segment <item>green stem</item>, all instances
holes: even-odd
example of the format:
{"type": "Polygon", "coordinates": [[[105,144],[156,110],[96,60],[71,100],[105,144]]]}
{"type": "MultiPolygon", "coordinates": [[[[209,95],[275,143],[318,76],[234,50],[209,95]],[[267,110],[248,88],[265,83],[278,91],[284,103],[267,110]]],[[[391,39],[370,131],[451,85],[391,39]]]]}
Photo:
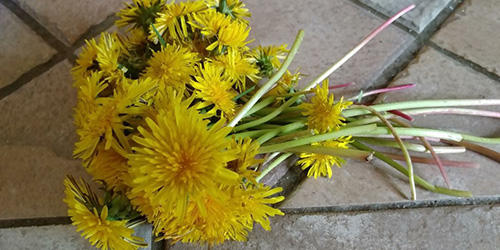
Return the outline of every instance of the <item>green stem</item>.
{"type": "Polygon", "coordinates": [[[316,142],[324,141],[338,138],[344,136],[350,136],[358,134],[366,133],[376,129],[376,125],[373,124],[369,125],[359,126],[357,127],[345,128],[335,131],[323,134],[302,138],[296,140],[264,146],[261,147],[259,151],[261,153],[276,152],[280,152],[287,149],[304,145],[307,145],[316,142]]]}
{"type": "Polygon", "coordinates": [[[411,198],[412,200],[416,200],[416,192],[414,178],[413,167],[411,159],[408,150],[396,131],[388,120],[384,118],[381,114],[374,109],[370,107],[363,105],[353,105],[353,107],[357,108],[361,108],[366,110],[377,116],[387,127],[400,147],[401,151],[402,151],[408,168],[409,176],[410,189],[411,193],[411,198]]]}
{"type": "Polygon", "coordinates": [[[275,98],[272,96],[271,96],[264,98],[264,99],[257,103],[247,112],[246,116],[248,116],[259,111],[263,109],[274,102],[275,98]]]}
{"type": "Polygon", "coordinates": [[[306,125],[302,122],[295,122],[290,124],[289,124],[273,130],[274,131],[270,131],[260,136],[257,140],[260,144],[262,144],[273,138],[277,135],[280,134],[289,133],[301,128],[305,126],[306,125]]]}
{"type": "Polygon", "coordinates": [[[291,153],[284,153],[267,166],[256,179],[258,183],[264,176],[265,176],[282,162],[286,160],[288,158],[294,154],[291,153]]]}
{"type": "MultiPolygon", "coordinates": [[[[389,140],[373,138],[361,137],[355,137],[355,139],[369,144],[394,148],[399,148],[399,144],[397,142],[389,140]]],[[[465,152],[465,147],[433,146],[435,152],[440,154],[461,153],[465,152]]],[[[416,152],[429,153],[425,146],[419,144],[407,142],[403,142],[409,151],[410,150],[416,152]]]]}
{"type": "Polygon", "coordinates": [[[493,144],[500,144],[500,138],[487,138],[470,135],[465,134],[461,134],[463,138],[464,141],[474,142],[478,143],[493,144]]]}
{"type": "MultiPolygon", "coordinates": [[[[465,197],[470,197],[472,196],[471,192],[459,190],[449,189],[442,187],[435,186],[429,183],[417,175],[414,175],[415,183],[431,192],[440,193],[452,196],[465,197]]],[[[357,141],[350,144],[361,150],[369,151],[370,152],[374,152],[374,156],[379,159],[383,161],[404,175],[408,176],[408,170],[404,167],[390,158],[381,153],[380,153],[369,147],[357,141]]]]}
{"type": "Polygon", "coordinates": [[[252,97],[243,107],[238,113],[235,117],[228,125],[229,127],[233,127],[240,121],[262,96],[268,92],[276,82],[280,79],[287,69],[297,52],[299,47],[302,42],[304,35],[304,30],[299,30],[294,43],[291,49],[286,58],[277,72],[262,86],[259,89],[252,97]]]}
{"type": "Polygon", "coordinates": [[[313,153],[318,154],[335,156],[342,157],[353,158],[361,160],[366,160],[373,154],[367,151],[339,148],[335,148],[320,146],[300,146],[288,149],[284,151],[295,153],[313,153]]]}
{"type": "MultiPolygon", "coordinates": [[[[421,136],[452,140],[453,141],[461,141],[463,138],[461,134],[457,133],[438,130],[433,129],[417,128],[402,128],[398,127],[394,128],[399,135],[413,136],[417,136],[417,137],[421,136]]],[[[379,127],[366,133],[368,135],[390,135],[391,133],[389,129],[384,127],[379,127]]]]}
{"type": "Polygon", "coordinates": [[[254,127],[269,121],[278,116],[283,110],[287,108],[296,102],[299,98],[299,95],[288,100],[283,104],[270,113],[258,119],[238,126],[234,127],[233,131],[239,131],[254,127]]]}
{"type": "MultiPolygon", "coordinates": [[[[495,105],[500,105],[500,99],[459,99],[457,100],[428,100],[410,101],[400,102],[381,104],[370,106],[379,112],[384,111],[394,110],[398,110],[402,111],[405,109],[419,108],[438,107],[466,106],[472,106],[495,105]]],[[[369,111],[357,108],[350,108],[343,111],[342,113],[344,117],[349,117],[367,114],[371,113],[369,111]]]]}
{"type": "Polygon", "coordinates": [[[235,97],[234,96],[233,101],[237,101],[240,98],[244,96],[255,89],[256,85],[255,85],[250,88],[241,93],[235,97]]]}

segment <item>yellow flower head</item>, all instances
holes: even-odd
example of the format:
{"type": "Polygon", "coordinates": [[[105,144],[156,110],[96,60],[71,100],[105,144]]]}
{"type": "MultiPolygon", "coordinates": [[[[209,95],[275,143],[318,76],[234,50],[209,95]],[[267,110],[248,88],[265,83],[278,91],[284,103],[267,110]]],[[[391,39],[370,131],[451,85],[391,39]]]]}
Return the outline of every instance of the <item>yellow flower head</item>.
{"type": "Polygon", "coordinates": [[[237,50],[241,48],[246,49],[246,45],[251,41],[246,41],[250,31],[250,28],[244,23],[236,21],[232,21],[227,25],[220,28],[217,35],[217,41],[216,41],[209,45],[206,49],[210,51],[214,50],[217,47],[220,54],[225,46],[230,48],[237,49],[237,50]]]}
{"type": "Polygon", "coordinates": [[[163,233],[174,242],[180,241],[186,243],[206,243],[210,245],[219,244],[226,240],[230,240],[245,241],[247,236],[249,227],[243,225],[235,208],[232,204],[232,197],[229,196],[226,189],[220,191],[225,195],[217,198],[206,195],[198,202],[203,205],[197,205],[193,202],[189,205],[187,214],[184,220],[173,217],[167,217],[168,224],[164,223],[163,233]]]}
{"type": "Polygon", "coordinates": [[[126,3],[126,7],[118,12],[117,15],[120,19],[115,22],[116,26],[121,27],[133,25],[133,28],[141,28],[145,31],[148,31],[151,25],[154,21],[158,14],[162,9],[165,4],[165,0],[133,0],[133,3],[126,3]]]}
{"type": "Polygon", "coordinates": [[[198,54],[187,49],[187,48],[177,45],[171,45],[169,44],[160,51],[154,52],[152,57],[149,62],[144,74],[145,77],[149,77],[160,82],[159,86],[171,86],[180,89],[184,88],[185,84],[189,83],[191,79],[190,76],[195,74],[195,64],[199,59],[198,54]]]}
{"type": "Polygon", "coordinates": [[[218,12],[230,17],[235,18],[243,22],[248,23],[248,21],[244,18],[250,17],[251,15],[248,9],[245,8],[245,4],[239,0],[206,0],[207,4],[212,8],[217,10],[218,12]]]}
{"type": "Polygon", "coordinates": [[[72,178],[66,178],[64,182],[66,188],[65,191],[66,196],[64,201],[68,206],[68,214],[71,218],[72,224],[77,227],[77,231],[81,231],[82,236],[88,239],[91,244],[101,249],[126,249],[134,250],[147,245],[142,238],[133,235],[134,231],[130,226],[129,220],[122,220],[110,219],[108,215],[108,206],[101,205],[96,195],[90,189],[89,185],[82,181],[78,183],[72,178]]]}
{"type": "Polygon", "coordinates": [[[259,46],[252,51],[252,55],[256,63],[260,70],[260,73],[262,76],[269,77],[281,66],[281,62],[286,56],[288,52],[286,48],[288,44],[284,44],[280,46],[259,46]]]}
{"type": "Polygon", "coordinates": [[[200,98],[204,101],[201,105],[204,107],[214,105],[215,107],[210,110],[209,114],[214,115],[217,111],[221,111],[224,117],[231,118],[235,115],[236,103],[232,100],[237,95],[236,91],[232,88],[233,82],[223,75],[223,68],[214,65],[210,63],[205,63],[204,65],[199,67],[199,74],[195,77],[195,81],[191,81],[191,84],[195,90],[196,97],[200,98]]]}
{"type": "Polygon", "coordinates": [[[102,144],[98,148],[96,154],[90,162],[87,171],[92,175],[95,180],[99,180],[104,182],[107,189],[109,190],[120,191],[125,192],[128,187],[124,182],[128,177],[128,168],[127,159],[113,150],[105,150],[102,144]]]}
{"type": "Polygon", "coordinates": [[[348,101],[343,101],[343,96],[338,102],[334,102],[334,94],[329,95],[328,80],[325,80],[322,86],[317,86],[315,90],[315,94],[310,101],[302,104],[299,107],[305,110],[302,114],[308,116],[308,123],[307,121],[308,128],[320,133],[330,132],[339,128],[344,125],[345,118],[341,116],[341,112],[350,105],[353,103],[348,101]]]}
{"type": "Polygon", "coordinates": [[[214,60],[209,60],[215,65],[224,69],[224,74],[232,81],[236,82],[236,88],[241,91],[244,91],[246,88],[246,79],[249,78],[253,82],[257,82],[258,78],[259,69],[251,62],[250,58],[246,57],[241,53],[233,49],[229,49],[227,53],[223,55],[216,56],[214,60]]]}
{"type": "Polygon", "coordinates": [[[260,159],[256,159],[259,150],[260,144],[256,141],[252,141],[250,138],[240,139],[233,138],[232,144],[232,148],[237,150],[237,159],[232,161],[228,163],[228,168],[240,174],[244,178],[248,181],[253,183],[257,183],[255,178],[260,174],[257,172],[251,168],[259,164],[264,160],[260,159]]]}
{"type": "Polygon", "coordinates": [[[99,69],[97,61],[97,44],[96,40],[92,38],[92,39],[85,41],[86,45],[82,50],[77,59],[76,58],[76,63],[74,67],[73,67],[71,71],[73,76],[74,82],[74,86],[77,87],[88,77],[99,69]]]}
{"type": "Polygon", "coordinates": [[[137,128],[141,136],[133,136],[134,140],[139,146],[133,148],[136,152],[129,155],[130,172],[133,178],[132,189],[133,194],[142,192],[151,202],[153,206],[160,206],[167,210],[175,211],[177,218],[185,215],[189,200],[197,201],[202,194],[206,193],[212,197],[217,197],[221,194],[218,186],[222,183],[234,183],[239,179],[239,175],[225,168],[227,162],[236,158],[234,150],[230,150],[230,139],[226,137],[231,129],[223,126],[224,118],[210,128],[206,128],[208,124],[207,116],[199,114],[195,108],[191,107],[192,98],[182,101],[182,95],[170,90],[167,105],[161,109],[154,119],[146,118],[147,128],[143,127],[137,128]]]}
{"type": "Polygon", "coordinates": [[[288,70],[287,71],[280,79],[277,83],[275,87],[273,87],[267,94],[266,92],[266,96],[275,96],[277,101],[284,101],[285,99],[285,95],[290,94],[292,89],[296,87],[301,75],[300,72],[294,73],[296,74],[291,74],[288,70]]]}
{"type": "MultiPolygon", "coordinates": [[[[342,158],[335,156],[325,154],[311,153],[301,153],[300,156],[301,159],[296,163],[302,166],[303,171],[304,170],[309,167],[308,173],[308,177],[314,176],[315,180],[319,176],[328,176],[328,178],[332,178],[332,171],[331,167],[335,165],[339,167],[345,162],[342,158]]],[[[350,135],[349,137],[343,137],[333,140],[316,143],[310,144],[313,146],[319,146],[331,148],[341,148],[346,149],[349,147],[347,146],[351,141],[352,143],[350,135]]]]}
{"type": "MultiPolygon", "coordinates": [[[[128,139],[125,135],[125,130],[130,128],[123,124],[130,118],[142,114],[145,107],[142,97],[156,87],[151,79],[147,78],[140,80],[128,81],[115,90],[114,96],[110,97],[95,97],[94,101],[96,105],[94,111],[85,115],[86,122],[80,122],[81,127],[77,129],[77,133],[81,139],[75,145],[74,156],[82,159],[86,165],[92,156],[101,140],[105,142],[104,147],[106,151],[112,148],[117,152],[125,156],[130,149],[128,139]]],[[[81,116],[82,111],[76,109],[75,113],[81,116]]]]}
{"type": "Polygon", "coordinates": [[[230,24],[232,19],[223,14],[218,12],[213,9],[209,9],[209,10],[193,15],[193,21],[190,22],[191,26],[200,30],[201,34],[207,38],[211,38],[217,35],[220,29],[230,24]]]}
{"type": "Polygon", "coordinates": [[[122,54],[126,52],[123,45],[118,37],[115,33],[111,34],[107,33],[103,33],[97,45],[97,57],[96,59],[98,63],[99,69],[104,72],[106,77],[110,79],[120,79],[123,75],[123,71],[119,69],[119,59],[122,54]]]}
{"type": "MultiPolygon", "coordinates": [[[[203,1],[186,1],[188,2],[173,3],[167,4],[163,11],[161,11],[159,15],[156,19],[154,25],[157,31],[167,40],[171,40],[179,42],[182,42],[189,37],[188,31],[189,26],[188,23],[193,20],[193,15],[197,12],[204,11],[207,7],[203,1]]],[[[158,44],[158,37],[153,27],[149,27],[150,40],[158,44]]]]}
{"type": "Polygon", "coordinates": [[[271,188],[261,183],[257,184],[250,184],[243,188],[233,189],[232,200],[235,204],[233,205],[241,218],[242,223],[252,228],[254,221],[260,224],[267,231],[271,230],[269,216],[282,215],[285,214],[278,209],[270,207],[269,204],[275,204],[284,200],[284,196],[278,196],[270,197],[284,190],[280,187],[271,189],[271,188]]]}
{"type": "Polygon", "coordinates": [[[216,198],[209,195],[205,195],[200,200],[201,206],[192,201],[188,206],[185,218],[181,220],[170,213],[159,213],[155,223],[155,229],[160,229],[157,234],[162,233],[164,239],[170,239],[174,242],[197,243],[207,243],[210,245],[219,244],[226,240],[245,241],[249,232],[253,229],[254,222],[260,223],[265,230],[270,230],[270,224],[268,216],[283,215],[283,213],[278,209],[273,208],[268,205],[277,203],[283,200],[283,196],[270,197],[283,190],[279,188],[272,189],[261,184],[254,185],[250,184],[244,186],[240,184],[229,186],[222,186],[221,191],[222,195],[216,198]]]}

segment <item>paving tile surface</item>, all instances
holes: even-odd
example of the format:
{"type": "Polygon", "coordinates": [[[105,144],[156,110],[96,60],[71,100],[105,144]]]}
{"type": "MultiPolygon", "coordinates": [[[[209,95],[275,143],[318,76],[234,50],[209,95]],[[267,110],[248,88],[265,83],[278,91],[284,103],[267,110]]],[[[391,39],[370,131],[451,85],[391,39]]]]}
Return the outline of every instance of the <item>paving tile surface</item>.
{"type": "Polygon", "coordinates": [[[4,65],[0,69],[0,89],[16,80],[16,79],[36,65],[46,62],[56,51],[44,42],[37,34],[24,24],[21,20],[2,5],[0,5],[0,65],[4,65]]]}
{"type": "MultiPolygon", "coordinates": [[[[500,228],[500,206],[491,207],[451,207],[393,210],[377,212],[355,213],[332,213],[297,215],[289,215],[273,218],[271,224],[273,228],[269,233],[256,226],[247,243],[227,243],[211,249],[465,249],[496,249],[500,244],[500,240],[498,236],[500,228]]],[[[204,247],[183,244],[176,244],[170,249],[208,249],[204,247]]]]}
{"type": "Polygon", "coordinates": [[[122,8],[125,1],[121,0],[109,0],[105,1],[97,0],[88,0],[84,1],[76,0],[62,0],[42,1],[20,0],[14,0],[27,12],[34,17],[52,33],[68,45],[72,44],[91,26],[99,23],[105,20],[105,18],[122,8]]]}
{"type": "MultiPolygon", "coordinates": [[[[319,179],[307,178],[283,203],[282,207],[300,207],[323,206],[342,204],[356,204],[376,202],[403,200],[409,198],[409,188],[405,177],[394,171],[388,166],[379,161],[365,163],[353,160],[349,160],[342,169],[334,169],[333,179],[319,179]]],[[[418,87],[396,94],[389,94],[378,100],[385,102],[392,102],[405,100],[451,98],[469,99],[476,98],[498,98],[500,94],[500,84],[456,62],[432,49],[425,49],[423,53],[418,56],[409,67],[398,75],[392,84],[416,83],[418,87]]],[[[480,163],[481,167],[477,169],[446,168],[452,188],[470,190],[475,196],[500,194],[500,185],[492,185],[500,174],[499,163],[472,152],[458,155],[443,155],[442,159],[468,161],[480,163]]],[[[483,136],[500,137],[500,130],[498,119],[442,115],[418,117],[414,125],[455,131],[483,136]]],[[[432,184],[443,186],[445,185],[439,172],[435,166],[420,164],[415,164],[415,172],[432,184]]],[[[432,198],[450,198],[445,196],[432,193],[419,188],[417,196],[421,199],[432,198]]],[[[500,145],[489,146],[500,152],[500,145]]],[[[500,111],[499,107],[494,107],[490,110],[500,111]]]]}
{"type": "Polygon", "coordinates": [[[63,179],[68,174],[85,177],[85,171],[79,162],[71,159],[73,144],[76,139],[73,124],[72,109],[75,104],[76,96],[69,71],[71,66],[67,61],[63,61],[47,72],[23,86],[19,90],[0,101],[0,108],[3,112],[0,121],[1,130],[0,131],[0,199],[2,206],[0,213],[0,218],[22,218],[60,216],[66,216],[66,206],[62,202],[64,186],[63,179]]]}
{"type": "Polygon", "coordinates": [[[73,124],[73,108],[76,103],[76,90],[72,85],[72,80],[70,72],[71,64],[67,61],[63,61],[55,66],[45,73],[29,82],[12,94],[0,101],[0,108],[3,112],[0,121],[1,130],[0,131],[0,145],[24,145],[46,147],[60,156],[71,160],[73,145],[77,138],[73,124]]]}
{"type": "Polygon", "coordinates": [[[400,20],[404,25],[418,32],[422,32],[427,26],[431,22],[436,18],[439,13],[453,0],[401,0],[397,1],[387,0],[361,0],[359,1],[379,11],[387,16],[392,16],[400,10],[412,4],[416,4],[416,7],[408,13],[403,16],[400,20]]]}
{"type": "Polygon", "coordinates": [[[500,30],[500,6],[496,0],[466,0],[448,19],[440,30],[434,36],[431,40],[440,46],[480,65],[488,70],[500,75],[500,51],[498,47],[498,41],[500,41],[500,33],[496,31],[500,30]]]}
{"type": "MultiPolygon", "coordinates": [[[[70,225],[58,225],[56,226],[26,227],[6,229],[0,229],[0,249],[16,249],[65,250],[71,249],[78,250],[87,250],[98,249],[91,246],[87,240],[81,237],[74,226],[70,225]]],[[[144,237],[151,233],[151,226],[139,226],[136,231],[136,236],[144,237]]],[[[148,247],[140,249],[149,250],[152,248],[148,247]]],[[[151,245],[151,240],[147,242],[151,245]]]]}

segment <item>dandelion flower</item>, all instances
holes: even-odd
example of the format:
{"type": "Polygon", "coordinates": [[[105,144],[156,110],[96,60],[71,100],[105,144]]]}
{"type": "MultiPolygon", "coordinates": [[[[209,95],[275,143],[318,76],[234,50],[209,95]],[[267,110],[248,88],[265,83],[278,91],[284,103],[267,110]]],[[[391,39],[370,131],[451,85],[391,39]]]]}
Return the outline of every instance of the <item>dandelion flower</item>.
{"type": "MultiPolygon", "coordinates": [[[[197,12],[204,11],[207,7],[203,1],[186,1],[188,2],[173,3],[167,4],[164,10],[160,12],[159,16],[156,18],[154,26],[159,33],[167,40],[171,40],[181,42],[188,38],[188,32],[190,27],[188,23],[193,20],[193,15],[197,12]]],[[[153,27],[150,27],[150,34],[149,38],[156,43],[158,43],[158,37],[156,33],[153,29],[153,27]]]]}
{"type": "Polygon", "coordinates": [[[135,28],[141,28],[145,31],[148,31],[151,25],[154,21],[158,14],[162,9],[165,4],[165,0],[133,0],[133,3],[126,3],[126,7],[118,12],[117,15],[120,19],[115,22],[116,26],[121,27],[131,25],[135,28]]]}
{"type": "Polygon", "coordinates": [[[199,29],[202,35],[209,39],[215,37],[218,33],[221,28],[226,26],[231,23],[231,18],[230,18],[223,14],[218,12],[213,9],[209,9],[209,10],[193,15],[193,19],[190,23],[193,27],[199,29]]]}
{"type": "Polygon", "coordinates": [[[67,178],[64,182],[66,188],[65,191],[66,196],[64,201],[68,206],[68,214],[71,218],[72,224],[77,227],[77,231],[81,232],[82,236],[88,239],[91,244],[101,249],[129,249],[134,250],[145,246],[144,239],[133,235],[134,231],[130,226],[129,220],[118,220],[109,218],[108,207],[100,204],[96,195],[91,191],[89,185],[81,181],[80,185],[72,178],[67,178]]]}
{"type": "Polygon", "coordinates": [[[198,54],[190,51],[188,49],[178,45],[168,45],[160,51],[154,52],[152,57],[149,61],[148,66],[145,71],[144,76],[149,77],[158,81],[160,86],[171,86],[180,89],[184,88],[185,84],[190,82],[191,78],[190,76],[195,74],[195,64],[199,59],[198,54]]]}
{"type": "Polygon", "coordinates": [[[167,98],[167,104],[153,119],[146,118],[147,127],[138,127],[140,135],[132,137],[138,146],[133,148],[135,153],[129,155],[130,172],[134,180],[132,184],[132,194],[143,192],[151,202],[153,206],[161,206],[166,210],[174,210],[177,217],[184,217],[189,200],[198,201],[203,192],[217,198],[220,194],[218,187],[219,183],[233,183],[238,180],[239,175],[225,168],[227,162],[235,159],[235,152],[229,149],[231,140],[226,137],[231,129],[223,126],[224,118],[210,128],[206,128],[208,124],[207,116],[199,114],[195,108],[191,107],[192,98],[182,101],[182,94],[176,94],[172,89],[167,98]]]}
{"type": "Polygon", "coordinates": [[[120,79],[123,75],[123,71],[119,69],[119,59],[122,53],[126,53],[126,51],[123,46],[123,45],[118,37],[115,33],[111,34],[107,33],[103,33],[97,45],[97,54],[96,61],[97,59],[99,69],[104,73],[107,78],[113,80],[120,79]]]}
{"type": "Polygon", "coordinates": [[[284,215],[284,213],[279,210],[268,205],[275,204],[284,200],[284,196],[278,196],[270,197],[282,191],[282,187],[275,188],[271,188],[260,183],[256,184],[249,184],[244,188],[233,189],[232,200],[235,204],[233,205],[241,218],[243,223],[248,226],[251,231],[254,221],[260,224],[267,231],[271,230],[269,216],[284,215]]]}
{"type": "Polygon", "coordinates": [[[271,89],[267,94],[266,92],[266,96],[275,96],[277,101],[281,101],[285,100],[285,95],[292,93],[300,79],[300,72],[294,73],[296,74],[291,74],[288,70],[287,71],[280,79],[276,84],[276,86],[271,89]]]}
{"type": "MultiPolygon", "coordinates": [[[[222,197],[212,197],[206,194],[198,203],[203,204],[200,206],[193,202],[189,206],[187,214],[184,220],[180,220],[177,218],[172,219],[164,232],[166,236],[169,236],[174,242],[178,241],[186,243],[206,243],[210,245],[220,244],[225,240],[231,240],[242,241],[246,240],[249,228],[242,223],[234,206],[230,205],[232,201],[232,197],[225,195],[222,197]]],[[[227,190],[221,190],[221,192],[227,193],[227,190]]]]}
{"type": "Polygon", "coordinates": [[[348,101],[343,101],[343,96],[338,102],[334,102],[334,94],[329,95],[328,80],[325,80],[321,86],[317,86],[315,90],[315,94],[309,102],[301,104],[300,107],[305,110],[302,114],[307,116],[308,120],[307,122],[308,128],[320,133],[330,132],[339,128],[344,125],[345,118],[341,116],[341,112],[350,105],[353,103],[348,101]]]}
{"type": "Polygon", "coordinates": [[[288,51],[286,48],[288,45],[284,44],[280,46],[259,46],[252,51],[252,54],[255,60],[257,65],[260,69],[260,73],[262,76],[269,77],[273,74],[275,70],[281,66],[281,61],[285,58],[288,51]]]}
{"type": "MultiPolygon", "coordinates": [[[[106,150],[112,148],[117,152],[125,156],[130,149],[124,130],[130,128],[123,124],[131,117],[139,115],[144,111],[145,105],[140,98],[155,88],[154,82],[149,77],[139,81],[135,80],[130,83],[126,83],[115,91],[115,95],[111,97],[99,97],[94,100],[96,104],[95,108],[93,112],[85,115],[86,122],[80,122],[82,126],[76,130],[81,140],[75,143],[74,157],[81,158],[86,165],[93,155],[99,143],[104,140],[106,150]]],[[[75,114],[81,114],[83,111],[75,110],[75,114]]]]}
{"type": "Polygon", "coordinates": [[[245,4],[239,0],[207,0],[207,4],[212,8],[217,10],[218,12],[231,17],[239,20],[243,22],[248,23],[248,21],[244,18],[250,17],[251,15],[248,9],[245,8],[245,4]]]}
{"type": "Polygon", "coordinates": [[[73,76],[74,80],[75,87],[79,86],[81,82],[85,80],[85,78],[89,77],[91,73],[95,72],[99,69],[97,61],[96,62],[97,56],[97,43],[95,39],[85,40],[86,46],[83,47],[81,52],[76,60],[75,66],[72,68],[71,72],[73,76]]]}
{"type": "Polygon", "coordinates": [[[214,60],[210,61],[215,65],[224,68],[224,74],[232,81],[236,82],[236,88],[241,91],[244,91],[246,88],[246,79],[249,78],[252,82],[256,82],[259,78],[257,75],[259,72],[258,68],[251,62],[250,58],[244,56],[239,52],[233,49],[229,49],[227,53],[223,55],[216,56],[214,60]]]}
{"type": "Polygon", "coordinates": [[[211,44],[206,48],[209,51],[211,51],[218,47],[218,51],[220,54],[225,46],[230,48],[237,49],[244,48],[250,42],[246,40],[250,32],[250,28],[244,23],[239,22],[233,21],[226,26],[220,28],[217,35],[217,40],[211,44]]]}
{"type": "Polygon", "coordinates": [[[263,159],[255,159],[258,154],[259,147],[259,143],[250,139],[251,138],[239,139],[233,138],[232,144],[232,148],[237,149],[237,159],[232,161],[228,163],[228,168],[238,173],[248,181],[253,183],[257,183],[255,178],[260,174],[257,172],[250,168],[262,163],[263,159]]]}
{"type": "Polygon", "coordinates": [[[103,181],[105,185],[108,190],[120,191],[125,192],[128,188],[124,181],[128,176],[128,168],[127,159],[113,150],[105,150],[102,144],[97,150],[96,155],[92,159],[87,169],[88,172],[92,175],[95,180],[103,181]]]}
{"type": "MultiPolygon", "coordinates": [[[[319,176],[328,176],[328,178],[332,178],[332,171],[331,167],[337,165],[339,168],[345,162],[342,158],[335,156],[323,154],[311,153],[301,153],[300,156],[301,159],[296,163],[303,166],[302,167],[303,170],[309,168],[308,173],[308,177],[314,176],[315,180],[319,176]]],[[[349,147],[347,146],[351,141],[352,143],[350,135],[349,137],[343,137],[333,140],[310,144],[313,146],[320,146],[332,148],[341,148],[346,149],[349,147]]]]}
{"type": "Polygon", "coordinates": [[[236,104],[233,100],[237,93],[232,88],[233,82],[223,76],[223,68],[217,67],[210,63],[205,63],[204,65],[199,67],[199,75],[195,76],[195,81],[191,81],[191,84],[195,90],[195,95],[204,101],[203,105],[207,106],[211,105],[215,105],[215,108],[208,114],[214,114],[217,109],[221,111],[223,116],[231,118],[235,115],[236,104]]]}

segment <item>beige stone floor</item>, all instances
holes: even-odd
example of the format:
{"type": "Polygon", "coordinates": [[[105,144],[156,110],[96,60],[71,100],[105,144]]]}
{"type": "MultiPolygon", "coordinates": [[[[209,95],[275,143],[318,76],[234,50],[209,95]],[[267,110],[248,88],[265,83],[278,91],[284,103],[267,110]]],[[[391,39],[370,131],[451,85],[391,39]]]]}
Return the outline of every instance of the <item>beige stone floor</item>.
{"type": "MultiPolygon", "coordinates": [[[[0,249],[92,249],[67,223],[66,206],[62,203],[63,191],[62,180],[66,174],[88,177],[78,161],[72,160],[71,153],[76,137],[72,123],[72,111],[75,101],[75,91],[71,85],[70,69],[75,55],[85,39],[98,35],[101,31],[110,29],[115,19],[114,14],[122,5],[123,0],[60,0],[50,1],[2,0],[0,6],[0,141],[0,249]]],[[[401,249],[420,248],[443,249],[498,249],[500,229],[499,213],[500,195],[500,163],[471,152],[459,156],[447,155],[443,158],[473,161],[482,164],[478,169],[446,168],[452,187],[470,190],[475,195],[474,199],[456,199],[417,189],[421,203],[408,202],[408,188],[405,179],[380,162],[365,163],[350,160],[342,169],[335,169],[333,179],[304,179],[286,175],[289,166],[278,167],[268,182],[275,182],[281,178],[296,178],[299,184],[281,206],[289,215],[272,219],[273,230],[269,234],[257,226],[247,244],[223,244],[220,249],[333,249],[352,248],[401,249]]],[[[378,100],[383,102],[418,99],[453,98],[500,98],[500,5],[494,0],[439,1],[417,0],[417,9],[398,24],[390,26],[329,78],[334,83],[356,82],[355,86],[342,90],[337,94],[354,95],[359,91],[387,85],[415,83],[417,87],[408,91],[380,96],[378,100]]],[[[302,47],[291,67],[307,74],[306,81],[338,59],[400,6],[389,0],[246,0],[246,4],[253,14],[251,21],[253,46],[283,43],[291,43],[298,29],[305,29],[306,35],[302,47]]],[[[500,137],[500,123],[495,119],[448,116],[417,117],[416,125],[448,129],[485,136],[500,137]]],[[[434,184],[443,185],[439,172],[434,166],[416,164],[416,172],[434,184]]],[[[187,245],[177,244],[174,249],[194,248],[187,245]]]]}

